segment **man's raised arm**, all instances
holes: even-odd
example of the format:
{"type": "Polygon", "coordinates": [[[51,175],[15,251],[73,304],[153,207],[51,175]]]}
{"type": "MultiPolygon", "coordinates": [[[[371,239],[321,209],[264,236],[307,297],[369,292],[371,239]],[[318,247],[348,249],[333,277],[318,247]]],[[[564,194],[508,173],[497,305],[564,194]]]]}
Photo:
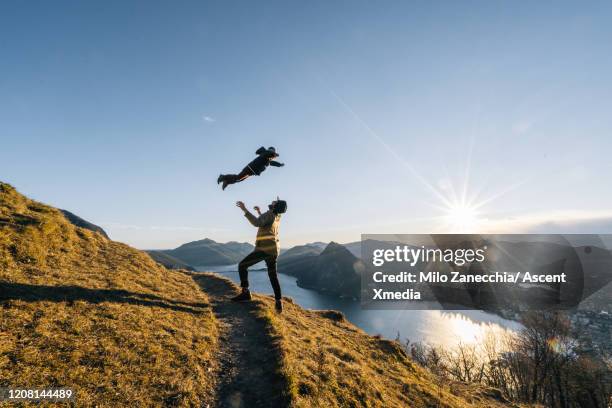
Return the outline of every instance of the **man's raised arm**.
{"type": "Polygon", "coordinates": [[[258,227],[264,226],[268,224],[272,221],[269,216],[268,212],[263,214],[258,217],[254,216],[246,207],[242,201],[237,201],[236,206],[243,210],[245,216],[253,226],[258,227]]]}

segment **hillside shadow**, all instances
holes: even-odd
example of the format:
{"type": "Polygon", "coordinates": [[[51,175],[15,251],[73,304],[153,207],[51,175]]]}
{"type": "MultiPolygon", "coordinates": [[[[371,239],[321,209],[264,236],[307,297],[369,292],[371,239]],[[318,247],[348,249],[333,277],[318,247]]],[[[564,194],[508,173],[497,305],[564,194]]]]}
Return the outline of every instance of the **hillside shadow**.
{"type": "Polygon", "coordinates": [[[87,288],[73,285],[65,286],[34,285],[1,281],[0,284],[0,302],[8,300],[19,300],[29,302],[43,301],[64,302],[84,301],[94,304],[105,302],[119,303],[151,307],[158,307],[183,312],[187,312],[197,314],[203,312],[204,308],[208,306],[206,303],[189,303],[173,301],[151,294],[133,292],[117,289],[99,289],[87,288]]]}

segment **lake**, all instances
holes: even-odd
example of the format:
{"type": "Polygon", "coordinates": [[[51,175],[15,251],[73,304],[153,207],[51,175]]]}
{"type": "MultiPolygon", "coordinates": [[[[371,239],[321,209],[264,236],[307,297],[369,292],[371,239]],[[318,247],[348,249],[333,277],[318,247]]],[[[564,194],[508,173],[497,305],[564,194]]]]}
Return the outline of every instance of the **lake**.
{"type": "MultiPolygon", "coordinates": [[[[518,330],[521,326],[516,322],[502,318],[494,314],[476,310],[447,311],[431,310],[362,310],[359,301],[341,299],[297,286],[296,278],[282,274],[278,274],[283,295],[292,298],[294,302],[307,309],[331,309],[341,311],[349,321],[368,333],[374,335],[378,334],[389,339],[395,339],[399,335],[404,342],[407,338],[412,342],[420,341],[447,347],[452,347],[459,343],[477,343],[490,334],[502,334],[508,331],[518,330]]],[[[250,291],[266,294],[273,294],[266,270],[249,270],[250,291]]],[[[199,271],[211,271],[227,277],[239,284],[237,265],[225,266],[204,266],[195,268],[199,271]]]]}

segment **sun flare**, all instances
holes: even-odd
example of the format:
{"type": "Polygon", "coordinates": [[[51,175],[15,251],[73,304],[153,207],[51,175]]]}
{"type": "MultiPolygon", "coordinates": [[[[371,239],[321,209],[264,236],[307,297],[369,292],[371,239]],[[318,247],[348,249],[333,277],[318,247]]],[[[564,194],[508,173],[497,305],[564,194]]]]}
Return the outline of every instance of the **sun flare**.
{"type": "Polygon", "coordinates": [[[464,233],[473,232],[478,228],[479,220],[478,212],[476,208],[465,204],[456,204],[448,208],[446,216],[446,219],[453,232],[459,232],[464,233]]]}

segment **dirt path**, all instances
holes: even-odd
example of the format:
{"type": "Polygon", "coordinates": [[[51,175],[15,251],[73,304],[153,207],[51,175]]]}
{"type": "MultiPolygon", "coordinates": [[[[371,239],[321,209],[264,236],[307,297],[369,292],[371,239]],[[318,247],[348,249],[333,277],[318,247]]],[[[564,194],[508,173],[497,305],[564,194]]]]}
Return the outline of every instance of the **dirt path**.
{"type": "Polygon", "coordinates": [[[285,380],[279,373],[278,353],[266,329],[266,323],[256,316],[259,305],[253,302],[243,303],[235,303],[229,299],[238,293],[232,283],[212,274],[193,274],[193,278],[208,295],[212,304],[214,313],[220,324],[220,363],[217,406],[221,408],[282,407],[288,406],[287,398],[282,394],[285,387],[285,380]]]}

